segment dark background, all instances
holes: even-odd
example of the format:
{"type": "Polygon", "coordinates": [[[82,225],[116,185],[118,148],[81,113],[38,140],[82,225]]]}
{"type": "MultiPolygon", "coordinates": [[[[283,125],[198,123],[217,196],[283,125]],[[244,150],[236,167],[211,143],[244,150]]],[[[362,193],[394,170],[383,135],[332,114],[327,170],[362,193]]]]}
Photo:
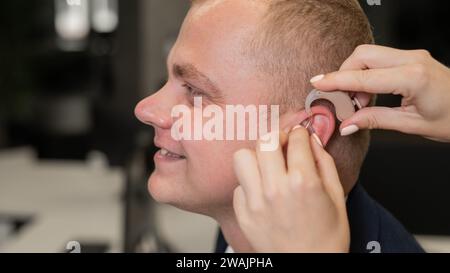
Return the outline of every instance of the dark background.
{"type": "MultiPolygon", "coordinates": [[[[363,168],[360,180],[372,196],[396,216],[413,234],[431,234],[450,235],[450,218],[448,213],[450,206],[450,145],[437,143],[418,137],[390,132],[378,131],[373,133],[373,137],[371,147],[363,168]]],[[[448,66],[450,62],[450,35],[448,19],[450,8],[450,1],[423,1],[419,0],[411,1],[402,0],[400,1],[382,1],[380,6],[369,6],[364,1],[360,1],[372,24],[377,44],[406,49],[428,49],[435,58],[448,66]]],[[[400,98],[393,96],[379,96],[378,105],[400,105],[400,98]]]]}

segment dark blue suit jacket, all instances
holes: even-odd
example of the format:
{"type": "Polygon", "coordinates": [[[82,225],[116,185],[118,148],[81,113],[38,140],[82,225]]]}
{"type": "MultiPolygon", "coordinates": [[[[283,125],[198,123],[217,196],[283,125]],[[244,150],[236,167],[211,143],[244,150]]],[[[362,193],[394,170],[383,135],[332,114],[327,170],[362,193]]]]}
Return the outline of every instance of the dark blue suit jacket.
{"type": "MultiPolygon", "coordinates": [[[[354,188],[348,197],[347,206],[351,235],[351,240],[350,253],[368,253],[375,250],[367,245],[371,242],[377,242],[381,248],[381,253],[422,253],[424,251],[411,234],[407,232],[403,226],[387,211],[379,204],[369,196],[359,183],[354,188]]],[[[216,253],[224,253],[228,246],[221,232],[220,231],[216,246],[216,253]]]]}

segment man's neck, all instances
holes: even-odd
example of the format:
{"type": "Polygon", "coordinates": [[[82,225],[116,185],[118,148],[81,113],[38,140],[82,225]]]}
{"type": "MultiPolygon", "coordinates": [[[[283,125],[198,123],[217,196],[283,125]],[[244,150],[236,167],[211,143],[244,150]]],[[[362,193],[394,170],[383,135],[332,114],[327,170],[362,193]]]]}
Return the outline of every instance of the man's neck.
{"type": "Polygon", "coordinates": [[[254,251],[240,228],[236,217],[233,209],[231,208],[218,217],[216,217],[216,220],[219,224],[223,234],[226,241],[232,249],[236,252],[241,252],[248,253],[254,251]]]}

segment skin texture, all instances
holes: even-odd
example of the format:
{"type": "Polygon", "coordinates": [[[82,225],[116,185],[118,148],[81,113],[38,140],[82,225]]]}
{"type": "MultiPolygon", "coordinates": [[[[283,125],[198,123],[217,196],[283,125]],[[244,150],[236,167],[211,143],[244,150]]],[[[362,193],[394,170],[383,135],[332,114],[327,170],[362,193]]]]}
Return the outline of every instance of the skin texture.
{"type": "MultiPolygon", "coordinates": [[[[168,58],[168,81],[162,89],[141,101],[136,107],[135,113],[139,120],[155,128],[155,145],[185,157],[178,160],[168,160],[157,154],[155,158],[156,168],[149,180],[148,187],[150,193],[156,201],[172,205],[181,209],[210,216],[219,223],[228,243],[238,252],[263,251],[270,251],[270,248],[256,248],[254,242],[249,240],[241,228],[233,206],[234,191],[240,184],[233,168],[233,155],[241,149],[254,150],[257,143],[253,141],[175,141],[171,136],[171,128],[174,122],[171,116],[172,107],[181,104],[193,109],[193,96],[202,96],[204,105],[216,104],[220,106],[241,104],[245,106],[250,105],[270,105],[270,95],[277,90],[270,90],[270,79],[263,81],[258,77],[256,68],[252,67],[242,54],[242,50],[246,45],[247,38],[253,34],[266,7],[253,1],[228,0],[230,1],[213,1],[204,5],[195,5],[187,15],[178,38],[168,58]],[[202,73],[201,77],[193,75],[193,67],[202,73]]],[[[334,115],[326,107],[318,106],[313,108],[314,119],[313,126],[322,143],[326,145],[335,131],[334,115]]],[[[309,117],[304,111],[284,113],[280,118],[280,131],[288,131],[309,117]]],[[[336,202],[330,202],[330,198],[321,198],[327,205],[317,207],[336,208],[336,202]]],[[[335,219],[341,219],[339,211],[330,209],[331,213],[327,214],[335,219]]],[[[341,221],[323,221],[329,224],[345,223],[341,221]]],[[[314,162],[311,153],[308,153],[309,160],[314,162]]],[[[351,187],[346,187],[345,192],[350,191],[351,187]]],[[[311,173],[318,172],[313,167],[311,173]]],[[[340,185],[339,181],[335,181],[335,185],[340,185]]],[[[272,251],[284,251],[277,248],[272,251]]],[[[326,250],[332,249],[327,245],[326,250]]]]}

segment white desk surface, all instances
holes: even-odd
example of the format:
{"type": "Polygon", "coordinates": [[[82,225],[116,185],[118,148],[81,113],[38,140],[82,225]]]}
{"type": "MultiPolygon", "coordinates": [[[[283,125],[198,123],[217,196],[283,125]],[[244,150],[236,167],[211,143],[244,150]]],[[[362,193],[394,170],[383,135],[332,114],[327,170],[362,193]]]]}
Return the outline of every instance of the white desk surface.
{"type": "Polygon", "coordinates": [[[80,162],[63,161],[54,161],[40,162],[33,159],[33,154],[27,149],[0,153],[0,215],[25,216],[33,216],[33,222],[24,229],[15,237],[8,240],[0,247],[0,252],[39,252],[63,252],[68,242],[76,240],[109,243],[114,252],[120,250],[123,226],[123,213],[121,203],[121,196],[124,178],[120,170],[113,170],[80,162]]]}

